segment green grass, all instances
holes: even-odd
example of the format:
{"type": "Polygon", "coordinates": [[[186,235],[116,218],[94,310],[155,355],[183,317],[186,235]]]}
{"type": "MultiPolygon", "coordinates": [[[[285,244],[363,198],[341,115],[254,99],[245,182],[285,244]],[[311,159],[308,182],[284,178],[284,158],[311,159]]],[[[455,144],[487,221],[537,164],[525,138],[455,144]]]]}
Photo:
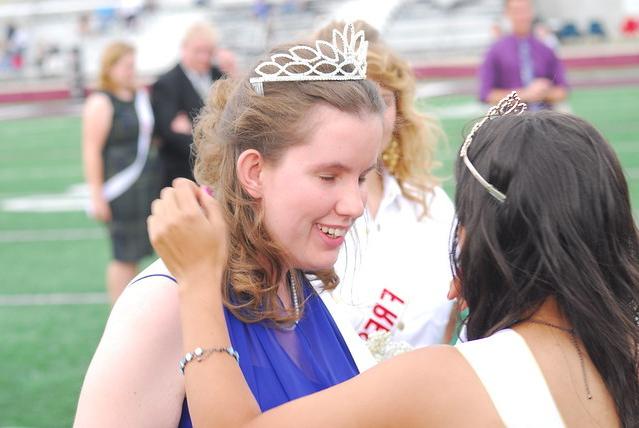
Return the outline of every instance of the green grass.
{"type": "MultiPolygon", "coordinates": [[[[639,87],[620,87],[618,88],[606,88],[584,89],[573,91],[570,97],[570,105],[573,114],[580,116],[594,125],[607,139],[614,147],[620,159],[628,179],[633,207],[637,210],[636,206],[639,201],[639,110],[636,103],[639,98],[639,87]]],[[[466,133],[472,125],[475,117],[468,116],[442,119],[441,124],[449,141],[442,143],[438,149],[437,159],[441,162],[441,167],[436,170],[438,176],[444,180],[444,187],[452,197],[454,190],[454,183],[452,179],[452,167],[458,149],[466,133]]],[[[476,102],[472,96],[455,96],[420,100],[419,106],[424,110],[437,112],[446,111],[448,108],[476,102]]]]}
{"type": "MultiPolygon", "coordinates": [[[[61,305],[57,306],[0,306],[0,330],[2,337],[0,350],[0,426],[43,427],[66,427],[72,424],[74,409],[83,376],[102,331],[108,312],[108,305],[61,305]]],[[[104,291],[104,270],[110,254],[109,244],[103,229],[80,212],[60,213],[11,213],[0,210],[0,297],[20,293],[90,292],[104,291]],[[65,230],[93,230],[90,239],[68,240],[36,240],[25,242],[7,242],[1,238],[17,231],[28,231],[65,230]]],[[[48,193],[61,193],[82,180],[80,148],[80,122],[78,117],[52,118],[0,122],[0,202],[9,197],[48,193]]],[[[639,87],[574,90],[570,102],[573,111],[594,124],[609,140],[617,150],[629,180],[633,205],[639,202],[639,111],[635,104],[639,97],[639,87]]],[[[451,196],[453,191],[452,166],[456,151],[473,116],[443,117],[442,124],[449,141],[438,148],[438,158],[443,165],[436,172],[444,179],[444,186],[451,196]]],[[[441,113],[476,103],[470,96],[450,96],[419,101],[420,108],[441,113]]]]}
{"type": "Polygon", "coordinates": [[[3,307],[0,311],[0,329],[3,333],[2,352],[3,367],[0,371],[0,426],[49,427],[71,427],[78,395],[84,372],[96,347],[108,313],[107,305],[88,305],[84,306],[57,306],[3,307]]]}

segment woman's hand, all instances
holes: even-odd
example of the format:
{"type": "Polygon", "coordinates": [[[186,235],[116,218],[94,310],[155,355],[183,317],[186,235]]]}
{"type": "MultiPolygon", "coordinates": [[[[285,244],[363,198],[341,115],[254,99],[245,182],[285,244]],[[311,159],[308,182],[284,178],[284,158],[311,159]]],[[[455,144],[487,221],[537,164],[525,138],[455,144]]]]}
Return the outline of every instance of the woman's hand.
{"type": "MultiPolygon", "coordinates": [[[[203,189],[190,180],[179,178],[173,181],[173,187],[163,188],[160,198],[153,202],[151,208],[152,213],[147,222],[151,243],[170,271],[181,285],[180,292],[185,293],[189,291],[189,286],[196,286],[200,284],[211,284],[204,279],[219,277],[224,270],[228,256],[228,229],[219,203],[203,189]]],[[[208,287],[208,292],[215,288],[219,293],[220,287],[208,287]]]]}
{"type": "Polygon", "coordinates": [[[91,216],[95,219],[103,223],[107,223],[111,221],[112,217],[112,213],[108,202],[101,194],[92,198],[91,207],[91,216]]]}

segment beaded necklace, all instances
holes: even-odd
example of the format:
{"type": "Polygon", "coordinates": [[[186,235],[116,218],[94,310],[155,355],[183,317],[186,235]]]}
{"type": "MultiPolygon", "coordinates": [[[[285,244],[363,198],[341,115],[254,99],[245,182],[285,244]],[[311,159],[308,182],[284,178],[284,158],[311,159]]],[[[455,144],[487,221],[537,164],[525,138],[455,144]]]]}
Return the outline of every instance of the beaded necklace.
{"type": "Polygon", "coordinates": [[[570,334],[573,344],[577,351],[580,362],[582,373],[583,379],[588,400],[592,400],[592,396],[587,378],[584,359],[583,354],[577,340],[574,328],[570,328],[559,326],[549,322],[541,320],[535,319],[529,319],[525,321],[532,323],[546,326],[551,327],[556,329],[570,334]]]}

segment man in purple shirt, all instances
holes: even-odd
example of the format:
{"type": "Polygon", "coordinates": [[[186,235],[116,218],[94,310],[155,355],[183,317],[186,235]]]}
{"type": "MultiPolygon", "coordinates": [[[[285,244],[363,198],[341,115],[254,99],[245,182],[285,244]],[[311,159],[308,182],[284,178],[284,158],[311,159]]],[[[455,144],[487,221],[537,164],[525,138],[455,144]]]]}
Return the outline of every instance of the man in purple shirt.
{"type": "Polygon", "coordinates": [[[505,14],[512,26],[512,34],[504,36],[490,47],[479,70],[480,86],[480,101],[490,104],[494,104],[513,90],[517,90],[522,100],[526,102],[531,110],[537,110],[543,108],[551,108],[555,104],[564,100],[567,96],[567,85],[564,68],[552,49],[532,35],[533,7],[530,0],[505,0],[505,14]]]}

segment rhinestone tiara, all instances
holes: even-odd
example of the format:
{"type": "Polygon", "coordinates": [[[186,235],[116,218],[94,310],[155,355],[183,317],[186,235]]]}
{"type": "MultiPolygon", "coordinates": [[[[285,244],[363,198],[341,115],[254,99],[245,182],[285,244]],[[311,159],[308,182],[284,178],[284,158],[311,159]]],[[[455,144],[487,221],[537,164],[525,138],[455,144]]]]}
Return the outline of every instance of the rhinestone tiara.
{"type": "Polygon", "coordinates": [[[254,70],[259,76],[248,79],[258,95],[264,95],[263,82],[350,80],[362,80],[366,79],[367,64],[366,60],[368,43],[363,30],[356,32],[352,23],[347,23],[342,33],[336,29],[333,30],[331,43],[324,40],[316,40],[314,50],[311,46],[297,45],[288,50],[288,53],[278,53],[271,56],[270,60],[261,62],[254,70]],[[329,66],[331,71],[326,73],[318,69],[323,66],[329,66]],[[304,71],[292,71],[296,67],[301,67],[304,71]]]}
{"type": "Polygon", "coordinates": [[[481,175],[476,169],[468,157],[468,149],[474,138],[477,132],[485,122],[501,116],[510,115],[519,115],[526,111],[527,105],[521,101],[516,91],[512,91],[509,95],[500,100],[497,105],[491,107],[486,116],[480,121],[475,124],[466,138],[460,150],[460,156],[463,160],[467,168],[480,184],[496,199],[502,204],[506,199],[506,195],[491,184],[485,179],[481,175]]]}

